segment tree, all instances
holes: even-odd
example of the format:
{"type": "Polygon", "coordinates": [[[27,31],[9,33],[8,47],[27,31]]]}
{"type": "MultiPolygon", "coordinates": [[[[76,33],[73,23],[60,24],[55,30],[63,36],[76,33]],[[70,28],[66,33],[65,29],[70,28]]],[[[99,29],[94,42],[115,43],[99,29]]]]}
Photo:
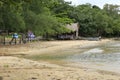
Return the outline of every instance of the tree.
{"type": "MultiPolygon", "coordinates": [[[[49,7],[51,6],[47,4],[47,6],[41,3],[44,3],[40,1],[42,0],[38,0],[36,1],[32,2],[34,3],[28,4],[27,5],[25,4],[24,3],[23,8],[25,12],[23,12],[24,19],[26,24],[26,29],[30,29],[34,31],[36,34],[43,35],[49,34],[50,35],[62,33],[67,31],[66,28],[65,29],[63,23],[65,23],[65,21],[61,22],[63,21],[58,19],[61,19],[57,17],[51,12],[49,7]]],[[[45,4],[45,1],[44,2],[45,4]]]]}
{"type": "Polygon", "coordinates": [[[115,36],[120,37],[120,18],[118,18],[118,19],[114,21],[113,26],[114,35],[117,35],[115,36]]]}
{"type": "Polygon", "coordinates": [[[0,29],[6,29],[10,31],[25,32],[30,29],[38,35],[47,35],[45,34],[53,35],[69,32],[69,30],[64,27],[67,23],[68,24],[75,22],[78,22],[80,26],[79,31],[81,36],[100,36],[98,35],[105,36],[114,36],[119,35],[119,22],[120,24],[119,19],[120,16],[119,11],[119,7],[118,5],[106,4],[103,9],[101,9],[97,6],[96,5],[92,6],[92,5],[88,3],[86,4],[75,6],[69,5],[71,4],[70,2],[66,2],[63,0],[0,0],[0,29]]]}
{"type": "Polygon", "coordinates": [[[103,8],[103,10],[105,10],[108,15],[113,17],[114,18],[118,18],[119,10],[120,12],[119,8],[120,6],[118,5],[109,4],[105,4],[103,8]]]}
{"type": "Polygon", "coordinates": [[[63,0],[53,0],[53,1],[49,7],[52,12],[52,14],[56,16],[59,22],[65,24],[63,25],[68,24],[73,22],[73,21],[69,16],[70,12],[71,13],[73,9],[73,7],[69,5],[72,4],[70,2],[66,2],[63,0]]]}
{"type": "Polygon", "coordinates": [[[10,31],[20,31],[24,29],[25,28],[25,24],[22,16],[21,15],[20,11],[22,11],[17,8],[19,5],[17,6],[13,6],[13,4],[12,3],[8,1],[4,1],[3,5],[0,7],[0,12],[1,10],[0,16],[1,14],[0,21],[0,25],[1,27],[0,28],[6,30],[6,29],[10,31]],[[19,10],[16,10],[17,9],[19,10]]]}

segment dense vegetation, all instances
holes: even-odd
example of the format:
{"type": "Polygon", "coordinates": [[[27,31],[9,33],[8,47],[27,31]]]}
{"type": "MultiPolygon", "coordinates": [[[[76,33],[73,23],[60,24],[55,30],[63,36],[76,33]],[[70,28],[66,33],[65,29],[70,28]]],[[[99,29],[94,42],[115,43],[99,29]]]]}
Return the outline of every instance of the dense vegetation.
{"type": "Polygon", "coordinates": [[[31,30],[36,33],[35,34],[39,35],[43,35],[47,34],[51,35],[64,33],[70,31],[64,27],[67,24],[71,23],[78,22],[80,26],[79,33],[80,36],[103,36],[108,37],[119,36],[120,34],[120,22],[119,7],[118,5],[106,4],[105,4],[103,9],[101,9],[97,6],[96,5],[92,6],[91,4],[85,4],[76,6],[72,6],[70,2],[66,2],[63,0],[0,0],[0,29],[2,29],[10,31],[25,32],[28,30],[31,30]]]}

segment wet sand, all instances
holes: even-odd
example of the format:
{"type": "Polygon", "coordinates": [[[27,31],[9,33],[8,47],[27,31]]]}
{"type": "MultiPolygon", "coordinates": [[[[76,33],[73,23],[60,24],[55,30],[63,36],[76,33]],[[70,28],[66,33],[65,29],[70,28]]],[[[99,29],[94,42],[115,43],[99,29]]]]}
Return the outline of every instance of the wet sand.
{"type": "Polygon", "coordinates": [[[85,68],[81,66],[81,67],[63,66],[62,66],[45,61],[36,61],[28,59],[25,59],[20,56],[23,56],[28,55],[33,56],[31,55],[45,54],[49,54],[54,55],[55,52],[61,51],[67,48],[72,48],[77,46],[84,47],[88,47],[105,43],[111,41],[111,40],[93,41],[87,41],[80,40],[76,41],[50,41],[36,42],[30,43],[23,45],[5,46],[0,47],[0,55],[1,53],[0,60],[0,77],[4,78],[2,79],[5,80],[120,80],[120,74],[106,71],[97,70],[95,69],[85,68]]]}

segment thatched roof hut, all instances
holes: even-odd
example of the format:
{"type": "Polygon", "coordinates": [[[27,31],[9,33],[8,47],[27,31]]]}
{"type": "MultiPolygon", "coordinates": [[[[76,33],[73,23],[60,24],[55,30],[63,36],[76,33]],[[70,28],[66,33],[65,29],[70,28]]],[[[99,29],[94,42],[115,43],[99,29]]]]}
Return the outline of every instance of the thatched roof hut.
{"type": "Polygon", "coordinates": [[[79,29],[78,24],[79,23],[73,23],[69,24],[65,27],[73,31],[77,31],[79,29]]]}
{"type": "Polygon", "coordinates": [[[78,37],[79,30],[79,26],[78,23],[72,23],[67,25],[66,24],[66,28],[70,29],[71,31],[75,33],[75,37],[78,37]]]}
{"type": "Polygon", "coordinates": [[[73,23],[69,24],[68,23],[65,27],[71,31],[72,32],[61,34],[62,35],[58,35],[58,39],[77,39],[78,37],[79,30],[79,26],[78,23],[73,23]]]}

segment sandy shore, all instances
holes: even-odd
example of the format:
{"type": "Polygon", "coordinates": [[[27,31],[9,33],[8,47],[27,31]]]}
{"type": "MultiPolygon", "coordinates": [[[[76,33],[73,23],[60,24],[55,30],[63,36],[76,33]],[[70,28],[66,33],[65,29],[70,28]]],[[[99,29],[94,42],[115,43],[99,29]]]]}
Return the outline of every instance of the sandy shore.
{"type": "Polygon", "coordinates": [[[25,59],[18,56],[30,55],[45,54],[49,54],[53,55],[53,53],[64,50],[64,49],[68,48],[72,48],[77,46],[82,47],[88,47],[97,45],[105,43],[110,41],[111,40],[93,41],[87,41],[79,40],[77,41],[50,41],[36,42],[30,43],[23,45],[5,46],[1,46],[0,49],[0,80],[120,80],[120,74],[110,72],[106,71],[102,71],[91,69],[79,67],[80,68],[74,67],[69,67],[61,66],[56,64],[52,64],[48,62],[44,61],[35,61],[27,59],[25,59]]]}
{"type": "Polygon", "coordinates": [[[66,41],[45,41],[37,42],[29,43],[24,45],[20,45],[6,46],[0,48],[0,55],[16,55],[14,54],[19,55],[19,54],[22,55],[22,54],[25,55],[23,54],[32,55],[41,54],[50,53],[61,50],[68,48],[77,47],[75,46],[83,47],[87,47],[91,46],[89,47],[96,45],[102,44],[111,41],[107,39],[103,39],[105,40],[98,41],[94,41],[80,40],[66,41]]]}

